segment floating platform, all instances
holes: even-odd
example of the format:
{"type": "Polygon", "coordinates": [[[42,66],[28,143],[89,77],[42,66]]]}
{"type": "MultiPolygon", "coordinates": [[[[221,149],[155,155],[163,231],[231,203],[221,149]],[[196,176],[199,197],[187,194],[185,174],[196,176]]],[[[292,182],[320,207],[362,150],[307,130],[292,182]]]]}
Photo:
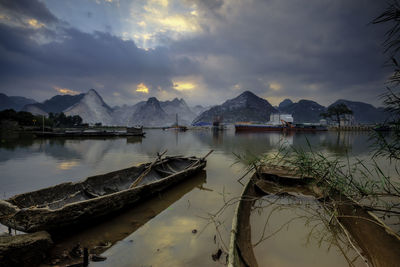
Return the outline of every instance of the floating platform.
{"type": "Polygon", "coordinates": [[[131,127],[126,129],[126,131],[116,130],[68,130],[60,132],[41,131],[34,132],[35,135],[39,137],[114,137],[137,136],[144,136],[145,132],[143,132],[143,128],[141,127],[131,127]]]}

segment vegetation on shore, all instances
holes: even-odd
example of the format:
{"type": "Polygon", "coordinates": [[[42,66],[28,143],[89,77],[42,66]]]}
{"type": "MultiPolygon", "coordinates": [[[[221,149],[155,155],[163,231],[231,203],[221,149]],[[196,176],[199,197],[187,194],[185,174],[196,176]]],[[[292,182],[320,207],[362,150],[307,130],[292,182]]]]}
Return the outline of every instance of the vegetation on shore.
{"type": "Polygon", "coordinates": [[[387,91],[381,95],[386,110],[392,114],[392,120],[393,130],[390,138],[377,132],[375,139],[375,143],[376,151],[375,155],[380,155],[399,161],[400,159],[400,87],[399,89],[400,81],[400,67],[397,60],[400,49],[400,2],[397,0],[392,0],[388,5],[387,9],[379,16],[373,20],[373,24],[390,24],[389,30],[386,33],[386,38],[383,44],[386,52],[389,58],[388,59],[389,65],[393,68],[393,72],[387,82],[387,91]]]}
{"type": "Polygon", "coordinates": [[[12,109],[8,109],[0,112],[0,122],[8,121],[11,122],[16,122],[20,126],[31,126],[36,127],[34,126],[40,127],[44,125],[46,127],[71,127],[78,126],[82,124],[82,119],[79,115],[71,116],[67,116],[63,113],[49,113],[49,116],[47,117],[35,115],[29,112],[23,111],[16,112],[16,111],[12,109]]]}
{"type": "Polygon", "coordinates": [[[328,107],[327,111],[324,113],[319,114],[324,118],[327,119],[329,119],[337,123],[340,129],[340,121],[345,119],[346,117],[346,115],[351,115],[354,113],[343,103],[341,103],[336,105],[328,107]]]}

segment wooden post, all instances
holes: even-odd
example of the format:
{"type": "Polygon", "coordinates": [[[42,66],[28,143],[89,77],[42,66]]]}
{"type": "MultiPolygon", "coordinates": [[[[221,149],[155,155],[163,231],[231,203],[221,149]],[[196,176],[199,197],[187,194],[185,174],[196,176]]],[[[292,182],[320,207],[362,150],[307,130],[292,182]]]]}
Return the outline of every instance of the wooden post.
{"type": "Polygon", "coordinates": [[[204,160],[215,150],[212,149],[200,160],[204,160]]]}
{"type": "Polygon", "coordinates": [[[193,163],[186,167],[184,168],[187,169],[188,169],[194,166],[198,163],[205,160],[214,150],[211,149],[204,157],[197,160],[193,163]]]}
{"type": "Polygon", "coordinates": [[[156,159],[152,162],[146,170],[144,170],[142,174],[131,184],[129,188],[133,188],[134,187],[141,182],[141,181],[150,171],[153,166],[167,151],[166,149],[163,153],[159,154],[158,155],[156,159]]]}

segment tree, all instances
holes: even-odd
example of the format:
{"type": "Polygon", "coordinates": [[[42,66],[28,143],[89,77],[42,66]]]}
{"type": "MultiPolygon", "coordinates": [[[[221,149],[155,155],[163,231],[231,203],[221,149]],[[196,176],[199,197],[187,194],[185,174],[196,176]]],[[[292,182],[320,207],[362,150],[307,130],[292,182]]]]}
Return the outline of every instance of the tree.
{"type": "Polygon", "coordinates": [[[82,118],[78,115],[71,116],[67,116],[63,113],[62,112],[60,113],[49,113],[49,116],[50,124],[57,127],[71,127],[78,126],[82,124],[82,118]]]}
{"type": "Polygon", "coordinates": [[[10,120],[17,121],[17,112],[15,110],[11,109],[7,109],[0,112],[0,121],[6,120],[10,120]]]}
{"type": "Polygon", "coordinates": [[[75,115],[73,116],[72,116],[71,120],[73,125],[76,126],[81,125],[82,123],[82,119],[79,115],[75,115]]]}
{"type": "Polygon", "coordinates": [[[20,125],[24,126],[28,126],[35,125],[36,121],[36,117],[29,112],[21,111],[17,113],[17,120],[20,125]]]}
{"type": "Polygon", "coordinates": [[[321,113],[321,116],[325,118],[328,118],[338,123],[338,124],[340,128],[340,120],[343,118],[345,118],[345,115],[349,115],[353,114],[352,110],[351,110],[343,103],[338,104],[333,106],[330,106],[325,113],[321,113]]]}

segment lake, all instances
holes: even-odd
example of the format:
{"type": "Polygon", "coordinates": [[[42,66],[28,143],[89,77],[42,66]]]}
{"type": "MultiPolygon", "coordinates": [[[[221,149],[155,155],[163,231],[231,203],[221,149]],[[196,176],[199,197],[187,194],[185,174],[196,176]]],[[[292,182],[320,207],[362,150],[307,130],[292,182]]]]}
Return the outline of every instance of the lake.
{"type": "MultiPolygon", "coordinates": [[[[21,193],[70,181],[75,182],[90,176],[128,167],[153,160],[157,152],[168,150],[168,155],[203,156],[213,149],[213,153],[208,157],[205,172],[173,188],[110,220],[56,242],[55,251],[59,252],[78,243],[91,246],[108,243],[114,244],[102,254],[107,257],[107,261],[90,264],[93,266],[220,266],[225,263],[233,214],[238,197],[248,176],[239,183],[239,178],[245,174],[245,167],[235,155],[251,157],[275,151],[280,144],[307,147],[309,142],[313,150],[333,155],[368,160],[372,156],[368,132],[343,132],[297,133],[290,134],[272,133],[237,134],[233,131],[215,132],[204,130],[181,132],[154,130],[146,130],[146,138],[135,137],[106,139],[92,139],[37,139],[21,136],[2,136],[0,147],[0,194],[3,199],[21,193]],[[219,250],[224,251],[219,259],[214,260],[211,256],[219,250]],[[223,207],[223,212],[216,214],[223,207]]],[[[354,259],[353,265],[363,266],[363,262],[352,249],[336,238],[323,224],[325,217],[314,204],[293,200],[292,203],[268,202],[251,214],[252,236],[256,257],[260,266],[345,266],[354,259]]]]}

